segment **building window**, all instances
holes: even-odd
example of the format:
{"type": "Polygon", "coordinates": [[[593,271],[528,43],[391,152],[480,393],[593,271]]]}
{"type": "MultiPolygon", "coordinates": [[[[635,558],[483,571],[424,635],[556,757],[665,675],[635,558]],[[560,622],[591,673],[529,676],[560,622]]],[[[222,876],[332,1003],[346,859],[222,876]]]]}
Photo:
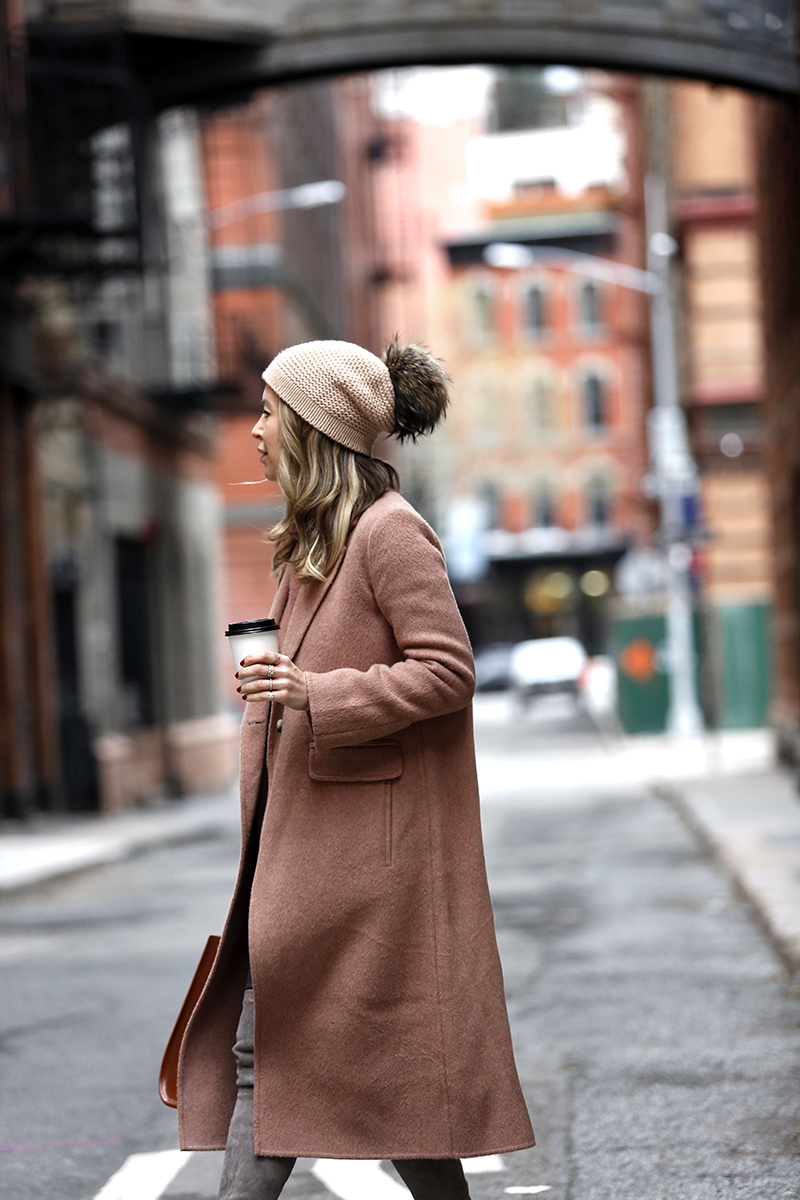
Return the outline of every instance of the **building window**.
{"type": "Polygon", "coordinates": [[[490,432],[494,430],[499,417],[497,392],[494,386],[488,382],[482,382],[476,390],[477,403],[476,408],[477,424],[482,433],[490,432]]]}
{"type": "Polygon", "coordinates": [[[524,308],[525,330],[528,336],[537,340],[543,337],[547,329],[546,310],[546,294],[544,288],[538,285],[534,285],[527,288],[524,295],[524,308]]]}
{"type": "Polygon", "coordinates": [[[545,377],[538,377],[532,381],[528,388],[527,399],[527,409],[528,425],[534,434],[540,436],[546,436],[554,430],[556,422],[555,417],[554,390],[551,381],[545,377]]]}
{"type": "Polygon", "coordinates": [[[501,436],[508,406],[508,398],[501,378],[486,370],[474,375],[467,388],[472,414],[472,434],[480,443],[494,444],[501,436]]]}
{"type": "Polygon", "coordinates": [[[601,330],[603,326],[602,302],[603,298],[601,286],[595,282],[590,280],[581,283],[578,290],[578,304],[579,324],[584,333],[595,333],[601,330]]]}
{"type": "Polygon", "coordinates": [[[487,284],[481,284],[474,288],[471,294],[471,323],[475,336],[479,342],[485,343],[493,339],[495,322],[495,303],[492,288],[487,284]]]}
{"type": "Polygon", "coordinates": [[[550,483],[541,483],[534,492],[532,500],[534,526],[541,528],[549,528],[556,525],[556,504],[555,491],[550,483]]]}
{"type": "Polygon", "coordinates": [[[126,727],[152,725],[154,721],[154,697],[151,667],[151,638],[149,592],[149,553],[145,541],[136,538],[118,537],[115,542],[119,654],[123,710],[122,719],[126,727]]]}
{"type": "Polygon", "coordinates": [[[112,358],[120,346],[121,338],[121,327],[118,321],[102,319],[95,322],[91,331],[91,338],[95,352],[100,358],[107,359],[112,358]]]}
{"type": "Polygon", "coordinates": [[[605,382],[599,375],[592,373],[584,377],[582,385],[585,424],[590,431],[601,431],[607,425],[607,416],[606,387],[605,382]]]}
{"type": "Polygon", "coordinates": [[[602,477],[595,477],[588,482],[586,489],[586,500],[587,524],[596,527],[605,527],[609,524],[611,508],[610,488],[607,480],[602,477]]]}
{"type": "Polygon", "coordinates": [[[498,488],[494,482],[484,482],[479,489],[479,498],[484,508],[486,528],[491,529],[498,529],[500,522],[500,497],[498,488]]]}

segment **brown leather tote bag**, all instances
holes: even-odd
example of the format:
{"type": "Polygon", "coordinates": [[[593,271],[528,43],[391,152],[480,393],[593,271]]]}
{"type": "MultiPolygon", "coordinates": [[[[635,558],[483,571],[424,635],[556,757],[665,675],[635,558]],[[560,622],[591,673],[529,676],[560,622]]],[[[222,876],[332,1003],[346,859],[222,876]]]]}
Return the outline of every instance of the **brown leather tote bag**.
{"type": "Polygon", "coordinates": [[[164,1053],[159,1076],[159,1095],[164,1104],[177,1109],[178,1099],[178,1065],[181,1046],[189,1020],[198,1002],[215,960],[221,937],[212,934],[208,939],[164,1053]]]}

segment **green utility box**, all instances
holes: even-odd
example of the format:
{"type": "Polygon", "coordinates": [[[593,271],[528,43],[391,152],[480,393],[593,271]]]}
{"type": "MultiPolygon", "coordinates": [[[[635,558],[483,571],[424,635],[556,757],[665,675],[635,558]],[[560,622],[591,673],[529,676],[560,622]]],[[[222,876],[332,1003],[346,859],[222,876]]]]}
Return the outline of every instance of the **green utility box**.
{"type": "MultiPolygon", "coordinates": [[[[771,695],[770,605],[763,603],[744,605],[721,605],[707,608],[701,619],[696,613],[694,622],[697,671],[697,695],[709,726],[724,729],[756,728],[766,723],[771,695]]],[[[666,728],[669,700],[669,680],[666,670],[666,620],[663,613],[634,611],[620,605],[613,616],[611,627],[611,650],[617,670],[618,716],[627,733],[663,732],[666,728]]]]}
{"type": "Polygon", "coordinates": [[[727,605],[715,607],[710,614],[714,631],[718,659],[716,692],[718,700],[717,725],[723,729],[738,729],[759,727],[766,723],[771,693],[770,620],[771,608],[767,603],[743,605],[727,605]]]}
{"type": "Polygon", "coordinates": [[[617,670],[617,700],[618,716],[625,731],[629,733],[663,732],[666,727],[669,692],[668,679],[664,669],[664,648],[666,637],[666,623],[663,615],[618,615],[613,618],[611,629],[611,650],[617,670]]]}

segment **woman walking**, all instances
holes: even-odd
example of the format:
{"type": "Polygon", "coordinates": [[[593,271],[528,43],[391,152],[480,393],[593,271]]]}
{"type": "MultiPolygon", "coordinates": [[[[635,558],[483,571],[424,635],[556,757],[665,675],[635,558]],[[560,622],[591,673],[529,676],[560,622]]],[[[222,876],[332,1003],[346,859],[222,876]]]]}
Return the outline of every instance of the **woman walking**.
{"type": "Polygon", "coordinates": [[[297,345],[278,354],[264,374],[263,412],[253,430],[266,478],[279,481],[287,514],[270,533],[279,585],[272,613],[280,625],[280,654],[245,658],[236,675],[245,707],[241,740],[242,852],[238,880],[214,968],[186,1032],[181,1052],[178,1097],[182,1148],[226,1149],[221,1200],[275,1200],[298,1157],[391,1159],[416,1200],[460,1200],[470,1196],[459,1159],[529,1147],[534,1140],[513,1059],[482,846],[470,703],[475,684],[472,655],[434,532],[399,494],[396,471],[371,453],[381,432],[412,439],[433,430],[447,408],[447,378],[437,361],[420,347],[392,344],[381,359],[348,342],[323,341],[297,345]]]}

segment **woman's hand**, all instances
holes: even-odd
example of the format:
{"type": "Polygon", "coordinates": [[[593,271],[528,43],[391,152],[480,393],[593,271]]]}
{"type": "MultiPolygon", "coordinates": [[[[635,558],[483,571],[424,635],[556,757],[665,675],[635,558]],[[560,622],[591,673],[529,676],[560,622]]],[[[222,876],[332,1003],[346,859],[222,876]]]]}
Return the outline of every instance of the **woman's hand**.
{"type": "Polygon", "coordinates": [[[249,655],[243,659],[236,676],[240,684],[237,690],[245,701],[274,701],[294,710],[309,711],[309,701],[304,673],[286,656],[270,652],[257,655],[249,655]]]}

